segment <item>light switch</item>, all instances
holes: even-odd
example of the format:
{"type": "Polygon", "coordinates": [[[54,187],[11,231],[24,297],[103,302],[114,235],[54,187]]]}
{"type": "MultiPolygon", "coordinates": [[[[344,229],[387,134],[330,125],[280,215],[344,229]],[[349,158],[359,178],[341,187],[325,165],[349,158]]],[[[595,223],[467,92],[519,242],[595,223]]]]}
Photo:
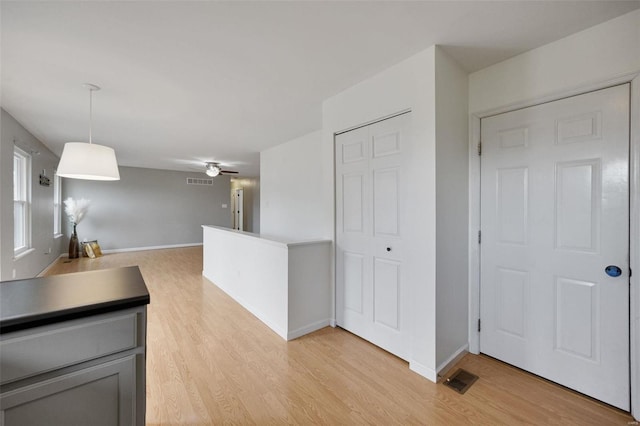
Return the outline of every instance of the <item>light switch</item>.
{"type": "Polygon", "coordinates": [[[228,205],[227,204],[222,204],[222,208],[226,208],[224,209],[228,208],[228,205]]]}

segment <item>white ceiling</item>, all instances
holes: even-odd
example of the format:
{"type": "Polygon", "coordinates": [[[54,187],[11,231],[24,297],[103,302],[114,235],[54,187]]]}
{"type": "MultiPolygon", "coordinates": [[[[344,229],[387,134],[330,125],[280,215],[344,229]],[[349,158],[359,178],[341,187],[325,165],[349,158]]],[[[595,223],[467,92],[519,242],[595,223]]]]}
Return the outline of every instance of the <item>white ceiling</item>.
{"type": "Polygon", "coordinates": [[[115,148],[120,165],[201,172],[205,161],[218,161],[248,177],[258,175],[259,151],[321,128],[321,103],[325,99],[436,43],[440,45],[465,68],[472,72],[640,7],[640,1],[542,1],[338,2],[288,1],[229,2],[145,1],[134,2],[4,1],[0,2],[1,23],[1,106],[59,156],[65,141],[86,141],[88,137],[88,93],[81,83],[90,82],[103,87],[94,96],[93,141],[115,148]]]}

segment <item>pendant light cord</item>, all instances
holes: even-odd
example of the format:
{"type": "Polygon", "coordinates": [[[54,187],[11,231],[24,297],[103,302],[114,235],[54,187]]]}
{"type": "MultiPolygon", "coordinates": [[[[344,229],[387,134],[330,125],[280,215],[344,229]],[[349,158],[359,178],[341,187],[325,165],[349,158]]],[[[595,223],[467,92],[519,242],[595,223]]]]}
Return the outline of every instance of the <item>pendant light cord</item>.
{"type": "Polygon", "coordinates": [[[94,91],[97,91],[101,89],[100,87],[94,84],[88,83],[84,83],[83,86],[87,89],[89,90],[89,115],[90,113],[89,122],[89,144],[92,144],[92,96],[94,91]]]}

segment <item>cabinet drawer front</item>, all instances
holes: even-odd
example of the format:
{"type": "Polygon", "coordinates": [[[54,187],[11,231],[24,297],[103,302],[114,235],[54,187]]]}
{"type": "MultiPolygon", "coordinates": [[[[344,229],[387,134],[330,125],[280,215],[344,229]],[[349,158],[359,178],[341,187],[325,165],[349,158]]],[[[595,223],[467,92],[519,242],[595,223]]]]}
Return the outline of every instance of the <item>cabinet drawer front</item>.
{"type": "Polygon", "coordinates": [[[90,322],[86,319],[60,323],[53,326],[40,327],[31,330],[27,333],[17,332],[15,337],[8,335],[0,343],[1,360],[0,365],[0,379],[3,384],[67,366],[136,347],[137,343],[137,316],[134,312],[115,316],[110,316],[99,319],[93,318],[90,322]]]}
{"type": "Polygon", "coordinates": [[[83,426],[87,425],[96,426],[136,425],[136,389],[132,386],[136,373],[136,355],[129,356],[23,387],[0,395],[0,424],[7,426],[27,426],[48,425],[83,426]]]}

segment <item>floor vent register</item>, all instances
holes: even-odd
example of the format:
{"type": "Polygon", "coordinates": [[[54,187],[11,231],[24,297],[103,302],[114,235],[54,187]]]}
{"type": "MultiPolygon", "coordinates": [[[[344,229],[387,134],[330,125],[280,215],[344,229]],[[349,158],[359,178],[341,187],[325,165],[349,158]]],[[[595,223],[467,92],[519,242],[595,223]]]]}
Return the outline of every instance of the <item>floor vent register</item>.
{"type": "Polygon", "coordinates": [[[479,377],[463,369],[458,369],[455,373],[444,381],[444,385],[449,387],[461,394],[464,394],[479,377]]]}

